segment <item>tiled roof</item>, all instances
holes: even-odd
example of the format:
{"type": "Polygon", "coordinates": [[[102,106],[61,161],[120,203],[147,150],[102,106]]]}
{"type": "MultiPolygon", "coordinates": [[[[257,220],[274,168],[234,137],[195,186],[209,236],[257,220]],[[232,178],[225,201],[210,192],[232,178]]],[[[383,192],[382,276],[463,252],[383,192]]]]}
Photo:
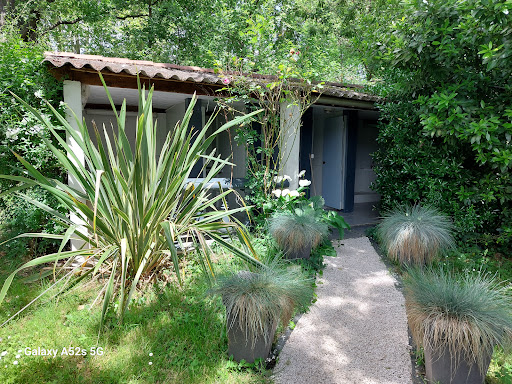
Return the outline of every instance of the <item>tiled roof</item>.
{"type": "MultiPolygon", "coordinates": [[[[173,64],[150,62],[152,61],[133,60],[122,58],[117,58],[105,57],[97,55],[87,55],[63,52],[45,52],[45,57],[44,61],[49,63],[56,68],[61,68],[67,66],[77,69],[91,69],[104,72],[108,71],[115,74],[125,73],[134,76],[138,74],[150,78],[223,86],[223,77],[218,75],[211,69],[189,66],[181,66],[173,64]]],[[[322,91],[323,95],[340,98],[373,102],[380,101],[378,97],[354,90],[354,86],[350,86],[350,88],[345,85],[337,83],[326,83],[322,91]]],[[[276,77],[264,75],[251,75],[253,78],[263,80],[271,80],[276,77]]]]}

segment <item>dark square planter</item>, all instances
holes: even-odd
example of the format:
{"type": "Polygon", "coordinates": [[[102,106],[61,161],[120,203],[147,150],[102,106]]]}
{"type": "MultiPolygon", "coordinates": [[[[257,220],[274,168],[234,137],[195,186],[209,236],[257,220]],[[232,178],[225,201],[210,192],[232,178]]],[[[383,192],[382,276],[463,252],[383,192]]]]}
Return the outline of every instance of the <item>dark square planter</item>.
{"type": "Polygon", "coordinates": [[[485,360],[484,372],[480,372],[477,363],[470,363],[462,355],[457,361],[451,356],[448,345],[438,351],[434,351],[426,344],[424,348],[425,358],[426,378],[429,383],[454,384],[484,384],[485,376],[491,360],[492,355],[485,360]]]}
{"type": "Polygon", "coordinates": [[[269,356],[277,326],[277,322],[272,328],[271,336],[267,344],[262,334],[256,337],[249,332],[247,332],[239,326],[238,319],[236,319],[233,323],[231,315],[227,320],[228,348],[228,354],[233,356],[233,360],[240,362],[242,359],[249,363],[253,363],[257,359],[265,360],[269,356]]]}
{"type": "Polygon", "coordinates": [[[311,255],[312,246],[310,243],[310,245],[303,248],[300,251],[296,252],[292,252],[288,250],[285,253],[287,259],[309,259],[311,255]]]}

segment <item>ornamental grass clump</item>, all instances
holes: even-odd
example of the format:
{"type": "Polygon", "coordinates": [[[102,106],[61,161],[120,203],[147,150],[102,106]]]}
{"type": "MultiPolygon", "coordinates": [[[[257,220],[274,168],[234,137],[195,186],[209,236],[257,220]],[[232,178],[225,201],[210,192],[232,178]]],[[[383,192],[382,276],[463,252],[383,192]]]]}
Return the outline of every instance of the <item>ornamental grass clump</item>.
{"type": "Polygon", "coordinates": [[[512,336],[512,303],[511,286],[499,282],[496,277],[481,273],[460,275],[449,272],[443,269],[435,270],[428,268],[427,270],[409,269],[404,282],[408,322],[416,345],[430,348],[435,354],[447,348],[455,367],[463,360],[470,364],[477,364],[480,371],[484,375],[495,346],[509,347],[512,336]]]}
{"type": "Polygon", "coordinates": [[[226,309],[228,330],[237,326],[245,336],[245,343],[252,348],[258,339],[263,339],[265,343],[271,343],[277,326],[280,320],[282,325],[287,325],[295,309],[308,305],[311,301],[313,293],[312,281],[304,277],[301,271],[295,268],[286,267],[274,262],[269,265],[259,268],[255,271],[241,271],[232,275],[219,277],[215,286],[210,290],[211,294],[220,294],[226,309]]]}
{"type": "Polygon", "coordinates": [[[310,249],[316,247],[328,233],[328,225],[324,222],[320,221],[317,214],[313,208],[296,209],[294,212],[280,212],[273,215],[270,220],[269,227],[269,231],[281,248],[285,251],[287,255],[300,253],[303,249],[310,249]]]}
{"type": "Polygon", "coordinates": [[[388,257],[401,263],[406,264],[425,265],[423,264],[431,263],[434,258],[455,247],[455,242],[452,235],[453,229],[453,225],[448,217],[433,207],[416,205],[414,206],[404,206],[398,207],[384,215],[382,221],[377,228],[377,235],[381,243],[387,251],[388,257]]]}

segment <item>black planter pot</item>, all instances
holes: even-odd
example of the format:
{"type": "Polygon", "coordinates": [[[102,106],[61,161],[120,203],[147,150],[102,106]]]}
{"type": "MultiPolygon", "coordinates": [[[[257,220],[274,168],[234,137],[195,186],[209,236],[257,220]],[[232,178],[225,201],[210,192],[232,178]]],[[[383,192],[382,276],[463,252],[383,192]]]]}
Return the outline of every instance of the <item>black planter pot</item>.
{"type": "Polygon", "coordinates": [[[426,344],[424,350],[425,358],[426,378],[429,383],[454,384],[483,384],[487,370],[489,366],[492,356],[488,356],[484,363],[484,372],[480,371],[476,363],[470,362],[461,355],[457,361],[451,356],[448,345],[438,351],[434,351],[426,344]]]}
{"type": "Polygon", "coordinates": [[[268,342],[265,342],[263,335],[251,335],[251,332],[247,332],[239,326],[238,319],[232,320],[232,316],[228,316],[227,321],[228,349],[228,354],[233,356],[233,360],[240,362],[242,359],[249,363],[253,363],[257,359],[265,360],[269,356],[277,326],[277,322],[273,325],[271,325],[272,331],[268,342]]]}
{"type": "Polygon", "coordinates": [[[310,245],[305,247],[298,251],[293,252],[289,250],[288,249],[285,253],[287,259],[309,259],[311,255],[312,245],[310,244],[310,245]]]}

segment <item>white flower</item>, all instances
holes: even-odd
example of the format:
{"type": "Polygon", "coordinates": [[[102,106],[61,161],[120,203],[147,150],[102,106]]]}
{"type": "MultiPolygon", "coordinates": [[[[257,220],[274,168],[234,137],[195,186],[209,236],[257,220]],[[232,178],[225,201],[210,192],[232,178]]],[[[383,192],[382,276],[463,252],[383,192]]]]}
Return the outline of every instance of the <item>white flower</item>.
{"type": "Polygon", "coordinates": [[[18,365],[18,361],[16,359],[13,363],[14,365],[18,365]]]}
{"type": "Polygon", "coordinates": [[[293,197],[297,197],[300,196],[299,192],[295,190],[291,190],[293,191],[290,191],[289,196],[293,197]]]}
{"type": "Polygon", "coordinates": [[[23,351],[20,349],[16,352],[21,353],[23,351]]]}
{"type": "Polygon", "coordinates": [[[290,192],[290,190],[289,189],[286,189],[282,190],[282,195],[283,197],[289,194],[290,192]]]}
{"type": "Polygon", "coordinates": [[[5,134],[7,139],[10,139],[15,140],[19,137],[17,136],[20,131],[20,129],[19,128],[15,128],[13,129],[8,129],[5,134]]]}
{"type": "Polygon", "coordinates": [[[34,125],[31,130],[31,134],[37,134],[43,130],[43,127],[39,125],[34,125]]]}
{"type": "Polygon", "coordinates": [[[302,180],[299,180],[299,186],[302,187],[306,187],[310,185],[311,185],[311,181],[306,179],[302,180]]]}
{"type": "Polygon", "coordinates": [[[152,365],[152,362],[151,361],[147,364],[152,365]]]}
{"type": "Polygon", "coordinates": [[[299,178],[304,176],[306,172],[306,170],[303,170],[299,172],[298,175],[299,178]]]}
{"type": "Polygon", "coordinates": [[[509,11],[510,10],[507,9],[503,10],[503,13],[506,15],[510,14],[509,13],[509,11]]]}
{"type": "Polygon", "coordinates": [[[22,356],[18,354],[17,356],[16,354],[16,359],[18,359],[22,356]]]}
{"type": "Polygon", "coordinates": [[[283,178],[283,180],[288,180],[290,183],[292,180],[292,178],[290,176],[286,175],[284,175],[283,178]]]}
{"type": "Polygon", "coordinates": [[[153,356],[153,353],[149,353],[149,356],[153,356]]]}
{"type": "Polygon", "coordinates": [[[279,198],[282,194],[282,190],[280,189],[275,189],[277,190],[273,190],[272,193],[274,195],[279,198]]]}
{"type": "Polygon", "coordinates": [[[8,352],[7,351],[3,351],[0,355],[0,356],[4,357],[3,356],[7,355],[8,352]]]}

